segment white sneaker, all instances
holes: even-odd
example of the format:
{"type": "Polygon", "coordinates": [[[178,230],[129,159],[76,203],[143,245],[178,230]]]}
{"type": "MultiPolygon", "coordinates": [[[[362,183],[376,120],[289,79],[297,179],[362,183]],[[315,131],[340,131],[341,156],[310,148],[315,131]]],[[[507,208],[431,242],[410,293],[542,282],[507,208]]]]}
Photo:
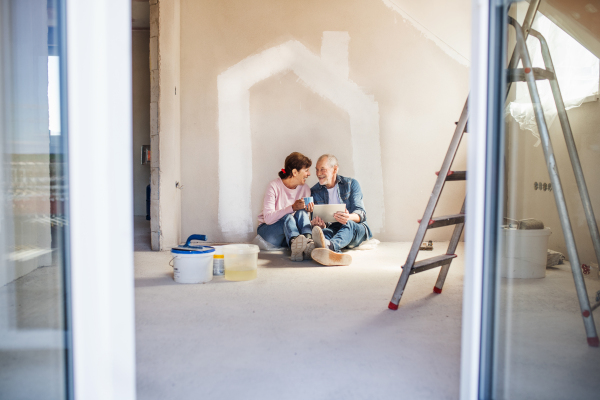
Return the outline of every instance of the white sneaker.
{"type": "Polygon", "coordinates": [[[315,249],[315,243],[313,239],[308,239],[308,243],[304,251],[303,252],[304,260],[310,260],[312,251],[315,249]]]}
{"type": "Polygon", "coordinates": [[[327,246],[327,242],[325,237],[321,228],[317,226],[314,226],[312,230],[312,236],[315,244],[315,248],[326,248],[327,246]]]}
{"type": "Polygon", "coordinates": [[[308,238],[302,235],[299,235],[291,241],[290,245],[291,251],[291,261],[302,261],[304,252],[308,244],[308,238]]]}

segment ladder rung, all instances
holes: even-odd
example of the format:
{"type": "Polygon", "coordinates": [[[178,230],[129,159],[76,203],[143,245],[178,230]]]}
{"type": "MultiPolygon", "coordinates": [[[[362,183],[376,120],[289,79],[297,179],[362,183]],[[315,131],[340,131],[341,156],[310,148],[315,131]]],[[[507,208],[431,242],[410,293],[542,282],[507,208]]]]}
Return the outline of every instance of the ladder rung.
{"type": "MultiPolygon", "coordinates": [[[[429,221],[427,229],[431,229],[450,225],[454,225],[464,223],[464,219],[465,215],[463,214],[455,214],[453,215],[449,215],[445,216],[435,217],[429,221]]],[[[419,219],[418,222],[421,223],[421,219],[419,219]]]]}
{"type": "Polygon", "coordinates": [[[410,274],[414,274],[428,270],[437,267],[445,265],[450,263],[452,259],[458,256],[455,254],[445,254],[443,255],[437,256],[416,262],[411,270],[410,274]]]}
{"type": "Polygon", "coordinates": [[[534,76],[536,80],[550,80],[555,79],[555,74],[552,72],[545,69],[535,67],[531,69],[527,68],[511,69],[508,70],[508,82],[524,82],[527,73],[531,73],[533,69],[534,76]]]}
{"type": "MultiPolygon", "coordinates": [[[[466,180],[466,171],[449,171],[445,181],[461,181],[466,180]]],[[[439,171],[438,170],[435,174],[439,176],[439,171]]]]}

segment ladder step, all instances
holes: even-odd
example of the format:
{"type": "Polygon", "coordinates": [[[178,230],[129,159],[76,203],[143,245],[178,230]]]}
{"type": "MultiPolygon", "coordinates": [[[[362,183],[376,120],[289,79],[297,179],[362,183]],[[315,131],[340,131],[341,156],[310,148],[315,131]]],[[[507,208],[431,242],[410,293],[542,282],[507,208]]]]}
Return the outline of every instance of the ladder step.
{"type": "MultiPolygon", "coordinates": [[[[459,224],[464,223],[465,215],[463,214],[455,214],[453,215],[449,215],[445,216],[435,217],[429,221],[427,229],[431,229],[451,225],[455,225],[459,224]]],[[[421,219],[419,219],[418,222],[421,223],[421,219]]]]}
{"type": "MultiPolygon", "coordinates": [[[[462,181],[466,180],[466,171],[449,171],[445,181],[462,181]]],[[[435,174],[439,176],[439,171],[438,170],[435,174]]]]}
{"type": "Polygon", "coordinates": [[[508,69],[508,82],[524,82],[525,80],[526,74],[533,72],[536,80],[551,80],[555,79],[555,74],[552,72],[545,69],[535,67],[530,69],[531,68],[508,69]]]}
{"type": "Polygon", "coordinates": [[[414,274],[428,270],[437,267],[445,265],[450,263],[452,259],[458,256],[455,254],[445,254],[443,255],[437,256],[416,262],[411,270],[410,275],[414,274]]]}

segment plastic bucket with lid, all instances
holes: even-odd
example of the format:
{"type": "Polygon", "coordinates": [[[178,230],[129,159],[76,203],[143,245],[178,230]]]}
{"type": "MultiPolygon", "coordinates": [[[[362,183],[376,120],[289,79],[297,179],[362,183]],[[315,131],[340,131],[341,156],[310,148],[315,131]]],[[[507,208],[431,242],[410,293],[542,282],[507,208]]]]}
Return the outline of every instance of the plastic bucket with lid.
{"type": "Polygon", "coordinates": [[[548,240],[551,233],[550,228],[525,230],[521,229],[509,229],[502,229],[503,242],[501,276],[505,278],[518,278],[522,279],[533,278],[545,278],[547,260],[548,240]]]}
{"type": "Polygon", "coordinates": [[[252,244],[234,244],[222,246],[224,257],[225,279],[232,281],[245,281],[255,279],[257,276],[257,266],[259,247],[252,244]]]}
{"type": "Polygon", "coordinates": [[[174,280],[178,283],[203,283],[211,281],[213,277],[213,256],[215,249],[209,246],[190,246],[191,240],[205,240],[205,235],[191,235],[186,242],[186,245],[172,249],[171,252],[173,256],[174,280]]]}

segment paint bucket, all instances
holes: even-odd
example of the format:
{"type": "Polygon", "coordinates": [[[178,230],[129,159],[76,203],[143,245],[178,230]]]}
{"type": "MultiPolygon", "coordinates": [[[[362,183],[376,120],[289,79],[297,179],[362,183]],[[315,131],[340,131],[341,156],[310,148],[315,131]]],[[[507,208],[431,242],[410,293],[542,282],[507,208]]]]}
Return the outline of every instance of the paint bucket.
{"type": "Polygon", "coordinates": [[[211,281],[213,277],[213,256],[215,249],[209,246],[191,246],[191,240],[206,240],[205,235],[191,235],[184,246],[173,248],[171,252],[173,256],[174,280],[178,283],[205,283],[211,281]]]}
{"type": "Polygon", "coordinates": [[[224,274],[224,261],[223,246],[211,246],[216,250],[213,254],[213,276],[223,276],[224,274]]]}
{"type": "Polygon", "coordinates": [[[502,229],[503,241],[501,276],[505,278],[527,279],[532,278],[545,278],[547,259],[548,241],[551,231],[549,228],[528,230],[504,228],[502,229]]]}
{"type": "Polygon", "coordinates": [[[258,245],[248,244],[234,244],[222,246],[224,257],[225,279],[232,281],[243,281],[252,280],[257,277],[257,264],[259,249],[258,245]]]}

